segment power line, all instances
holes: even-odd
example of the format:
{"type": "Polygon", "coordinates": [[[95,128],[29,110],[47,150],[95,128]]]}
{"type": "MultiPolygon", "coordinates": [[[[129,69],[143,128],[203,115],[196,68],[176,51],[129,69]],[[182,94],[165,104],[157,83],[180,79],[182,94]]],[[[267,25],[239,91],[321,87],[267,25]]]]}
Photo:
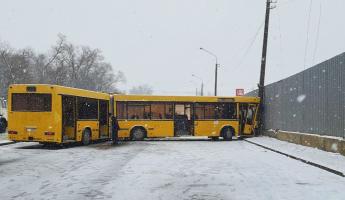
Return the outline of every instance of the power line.
{"type": "Polygon", "coordinates": [[[244,61],[245,60],[247,56],[254,44],[265,22],[263,21],[257,30],[254,36],[251,41],[249,46],[247,48],[240,61],[238,65],[235,66],[237,67],[241,66],[244,61]]]}
{"type": "MultiPolygon", "coordinates": [[[[310,0],[309,9],[308,17],[307,28],[307,35],[305,48],[304,59],[304,71],[306,68],[306,61],[308,46],[309,40],[309,36],[310,24],[311,16],[312,6],[313,0],[310,0]]],[[[302,94],[306,93],[305,92],[305,76],[306,75],[302,74],[302,94]]],[[[306,119],[305,118],[305,113],[302,113],[302,120],[306,119]]],[[[302,102],[302,108],[305,108],[305,102],[302,102]]]]}
{"type": "Polygon", "coordinates": [[[311,16],[312,6],[313,0],[310,0],[309,9],[308,17],[307,28],[307,35],[305,47],[304,58],[304,69],[306,69],[306,61],[308,46],[309,40],[309,36],[310,24],[311,16]]]}
{"type": "Polygon", "coordinates": [[[316,53],[318,48],[319,36],[320,28],[322,13],[322,2],[320,2],[320,9],[318,23],[317,30],[317,34],[315,42],[315,46],[313,56],[313,64],[315,64],[316,53]]]}
{"type": "Polygon", "coordinates": [[[290,3],[294,3],[298,0],[287,0],[285,1],[279,0],[280,8],[282,6],[289,5],[290,3]]]}
{"type": "MultiPolygon", "coordinates": [[[[278,29],[279,39],[279,43],[280,59],[280,63],[283,67],[285,65],[284,59],[282,58],[284,58],[283,47],[282,37],[281,24],[281,15],[278,9],[277,13],[278,23],[278,29]]],[[[281,68],[283,69],[285,68],[281,68]]]]}

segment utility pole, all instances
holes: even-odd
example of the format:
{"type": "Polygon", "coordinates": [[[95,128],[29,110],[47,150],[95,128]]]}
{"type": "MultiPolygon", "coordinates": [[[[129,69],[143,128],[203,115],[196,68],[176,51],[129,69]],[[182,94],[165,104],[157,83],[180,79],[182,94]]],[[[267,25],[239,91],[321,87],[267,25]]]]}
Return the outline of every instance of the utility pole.
{"type": "Polygon", "coordinates": [[[204,83],[202,78],[194,74],[192,74],[192,76],[200,80],[201,82],[200,95],[201,96],[203,96],[203,93],[204,83]]]}
{"type": "Polygon", "coordinates": [[[208,50],[204,48],[200,47],[200,51],[201,50],[207,53],[215,58],[215,63],[216,61],[215,66],[215,86],[214,95],[217,96],[217,81],[218,77],[217,77],[219,65],[218,62],[218,58],[215,54],[208,50]]]}
{"type": "Polygon", "coordinates": [[[275,3],[277,2],[272,2],[272,0],[267,0],[266,4],[265,23],[264,32],[263,45],[261,61],[260,81],[258,86],[259,88],[258,96],[260,97],[259,113],[258,118],[259,122],[260,134],[261,134],[264,127],[263,121],[264,117],[264,105],[263,107],[264,101],[264,87],[265,77],[266,59],[267,53],[268,33],[269,26],[270,10],[276,7],[271,7],[271,3],[275,3]]]}
{"type": "Polygon", "coordinates": [[[203,90],[204,85],[202,80],[201,87],[201,96],[203,96],[203,92],[204,88],[203,90]]]}
{"type": "Polygon", "coordinates": [[[218,83],[217,79],[218,69],[219,65],[218,67],[219,64],[218,64],[216,59],[215,70],[215,83],[214,96],[217,96],[217,81],[218,83]]]}

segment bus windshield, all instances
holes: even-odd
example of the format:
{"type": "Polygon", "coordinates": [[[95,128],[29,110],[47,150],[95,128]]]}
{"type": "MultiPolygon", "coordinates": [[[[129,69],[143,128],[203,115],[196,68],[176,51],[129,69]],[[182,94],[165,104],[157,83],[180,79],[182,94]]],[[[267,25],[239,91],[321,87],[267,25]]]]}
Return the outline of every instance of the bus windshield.
{"type": "Polygon", "coordinates": [[[51,112],[51,108],[52,102],[51,94],[21,93],[16,93],[12,94],[12,105],[11,110],[15,112],[51,112]]]}

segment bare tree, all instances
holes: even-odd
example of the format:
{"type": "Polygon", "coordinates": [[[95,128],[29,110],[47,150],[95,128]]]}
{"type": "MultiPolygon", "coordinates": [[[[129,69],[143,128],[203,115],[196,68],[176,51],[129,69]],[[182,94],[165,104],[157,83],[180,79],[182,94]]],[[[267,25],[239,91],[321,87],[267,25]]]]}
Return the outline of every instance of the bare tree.
{"type": "Polygon", "coordinates": [[[33,51],[30,49],[17,50],[17,51],[14,50],[7,45],[1,44],[0,51],[0,67],[1,81],[0,79],[1,86],[0,90],[1,92],[1,96],[6,96],[7,92],[7,89],[10,84],[21,83],[32,83],[32,78],[34,74],[32,69],[34,68],[32,59],[34,55],[33,51]]]}
{"type": "Polygon", "coordinates": [[[148,85],[144,84],[145,85],[135,86],[128,92],[131,94],[139,94],[148,95],[152,95],[153,91],[152,87],[148,85]]]}
{"type": "Polygon", "coordinates": [[[111,64],[105,62],[101,52],[99,49],[93,49],[87,46],[76,46],[70,43],[66,43],[60,56],[56,60],[56,70],[60,69],[58,74],[65,75],[64,84],[68,86],[101,91],[114,91],[116,87],[116,84],[125,80],[122,72],[114,73],[111,64]]]}
{"type": "Polygon", "coordinates": [[[64,46],[66,42],[66,36],[62,35],[63,34],[58,34],[58,39],[56,45],[52,46],[52,51],[51,49],[50,55],[40,54],[39,55],[35,57],[34,62],[35,60],[35,71],[36,75],[35,77],[35,81],[39,83],[53,83],[57,82],[51,79],[57,79],[61,78],[57,76],[51,77],[51,73],[55,71],[60,71],[60,69],[57,69],[53,70],[54,66],[53,65],[56,60],[61,54],[63,50],[64,46]]]}
{"type": "Polygon", "coordinates": [[[117,84],[125,81],[124,74],[120,71],[115,73],[111,64],[106,62],[102,54],[101,50],[92,48],[87,46],[78,46],[71,43],[66,40],[66,36],[59,34],[58,39],[55,45],[53,45],[49,53],[43,53],[37,54],[31,49],[24,49],[16,50],[11,48],[8,44],[0,43],[0,95],[6,97],[8,85],[16,83],[44,83],[55,84],[99,91],[112,92],[118,91],[117,84]]]}

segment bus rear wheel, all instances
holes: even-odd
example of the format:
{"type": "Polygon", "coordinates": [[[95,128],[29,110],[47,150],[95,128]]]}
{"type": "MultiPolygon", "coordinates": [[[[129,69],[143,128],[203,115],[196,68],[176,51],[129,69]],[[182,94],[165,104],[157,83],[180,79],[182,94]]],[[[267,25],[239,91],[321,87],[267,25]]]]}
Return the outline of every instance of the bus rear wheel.
{"type": "Polygon", "coordinates": [[[140,141],[144,140],[146,133],[145,135],[145,130],[142,128],[135,128],[132,130],[131,139],[133,140],[140,141]]]}
{"type": "Polygon", "coordinates": [[[86,145],[85,146],[90,144],[91,138],[91,131],[89,129],[85,129],[83,132],[82,139],[82,145],[86,145]]]}
{"type": "Polygon", "coordinates": [[[225,141],[231,141],[234,134],[234,133],[233,129],[229,127],[226,127],[222,129],[222,136],[225,141]]]}

